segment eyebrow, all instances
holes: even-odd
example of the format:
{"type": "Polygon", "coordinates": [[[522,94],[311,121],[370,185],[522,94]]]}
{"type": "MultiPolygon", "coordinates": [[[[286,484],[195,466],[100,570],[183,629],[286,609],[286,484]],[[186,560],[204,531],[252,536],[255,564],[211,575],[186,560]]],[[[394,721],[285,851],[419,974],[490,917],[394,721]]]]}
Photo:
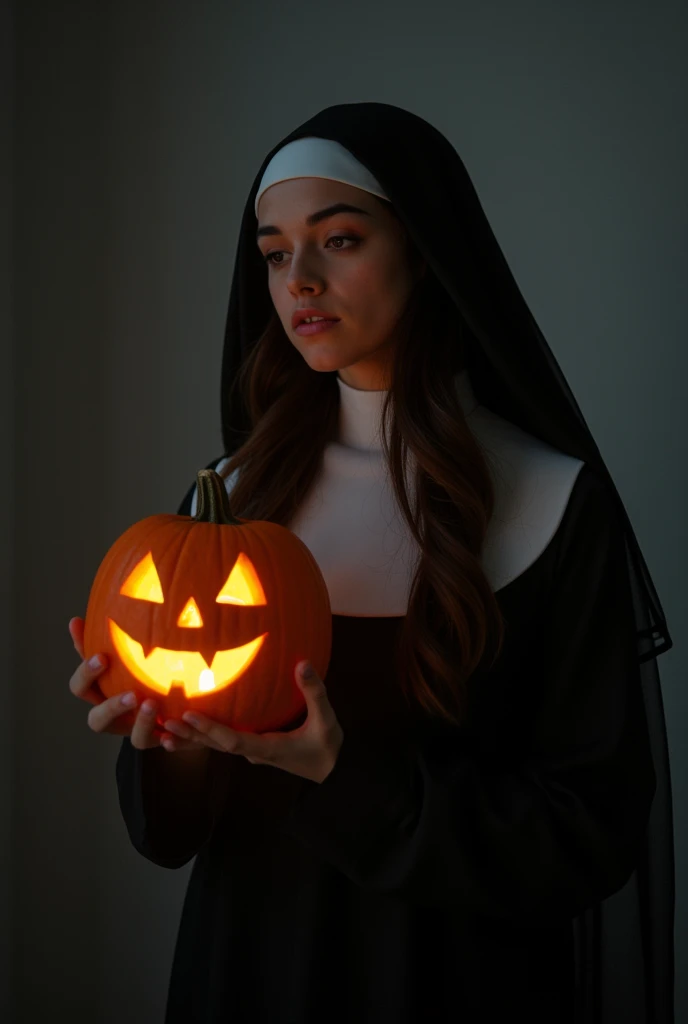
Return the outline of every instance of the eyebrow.
{"type": "MultiPolygon", "coordinates": [[[[365,210],[349,204],[341,202],[333,205],[309,215],[306,219],[306,225],[311,228],[323,220],[340,213],[352,213],[361,214],[369,217],[373,215],[365,210]]],[[[282,233],[280,228],[272,225],[266,225],[258,229],[256,236],[256,241],[264,236],[271,235],[278,235],[282,233]]]]}

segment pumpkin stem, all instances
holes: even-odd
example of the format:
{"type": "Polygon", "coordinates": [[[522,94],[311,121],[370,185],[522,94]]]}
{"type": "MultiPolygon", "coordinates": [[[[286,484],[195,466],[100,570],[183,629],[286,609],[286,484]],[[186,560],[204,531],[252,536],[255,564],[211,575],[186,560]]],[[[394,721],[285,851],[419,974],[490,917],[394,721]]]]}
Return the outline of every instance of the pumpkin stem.
{"type": "Polygon", "coordinates": [[[203,469],[197,473],[197,511],[193,521],[200,522],[227,525],[242,525],[242,521],[236,518],[232,513],[224,479],[213,469],[203,469]]]}

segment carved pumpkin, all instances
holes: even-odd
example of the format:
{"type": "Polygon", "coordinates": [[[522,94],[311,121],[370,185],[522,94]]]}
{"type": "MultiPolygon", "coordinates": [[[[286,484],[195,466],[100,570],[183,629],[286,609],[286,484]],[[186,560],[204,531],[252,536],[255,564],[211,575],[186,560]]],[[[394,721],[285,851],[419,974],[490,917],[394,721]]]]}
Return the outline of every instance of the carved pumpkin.
{"type": "Polygon", "coordinates": [[[158,724],[193,708],[235,729],[256,732],[276,730],[292,724],[305,710],[305,702],[293,676],[298,662],[308,657],[321,679],[325,677],[331,653],[332,621],[328,591],[318,565],[306,545],[291,531],[272,522],[237,519],[232,515],[224,480],[211,469],[198,472],[198,508],[195,517],[166,514],[149,517],[134,524],[117,539],[102,561],[91,588],[85,620],[84,647],[86,659],[100,651],[107,653],[110,667],[97,678],[105,697],[134,689],[140,701],[152,696],[158,703],[158,724]]]}

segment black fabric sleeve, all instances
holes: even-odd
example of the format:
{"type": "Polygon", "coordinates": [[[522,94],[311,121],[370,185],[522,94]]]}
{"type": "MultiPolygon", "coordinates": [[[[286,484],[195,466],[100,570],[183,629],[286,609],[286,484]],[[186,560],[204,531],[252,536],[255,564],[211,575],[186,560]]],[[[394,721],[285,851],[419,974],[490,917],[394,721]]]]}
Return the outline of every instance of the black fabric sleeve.
{"type": "Polygon", "coordinates": [[[187,863],[210,838],[214,821],[207,797],[207,788],[191,783],[189,768],[171,760],[174,756],[159,748],[140,750],[133,747],[129,738],[124,736],[116,764],[116,776],[120,807],[132,845],[143,856],[162,867],[176,869],[187,863]]]}
{"type": "MultiPolygon", "coordinates": [[[[199,786],[182,762],[172,761],[173,756],[161,748],[139,750],[133,747],[129,737],[124,737],[117,757],[116,778],[120,808],[132,844],[139,853],[160,866],[174,869],[185,865],[210,838],[215,820],[215,810],[211,795],[212,778],[219,768],[216,752],[211,750],[206,773],[205,799],[198,800],[199,786]]],[[[177,515],[190,515],[191,502],[196,485],[194,481],[178,509],[177,515]]],[[[219,457],[206,468],[215,468],[223,457],[219,457]]]]}
{"type": "Polygon", "coordinates": [[[418,739],[395,742],[348,729],[335,768],[320,785],[305,780],[288,818],[288,832],[363,888],[388,893],[423,906],[455,907],[490,918],[530,921],[574,916],[620,889],[630,877],[639,856],[656,786],[636,652],[632,604],[620,515],[605,485],[593,477],[578,513],[561,533],[542,639],[542,682],[530,736],[525,737],[523,757],[509,766],[480,755],[459,729],[448,758],[437,757],[418,739]]]}

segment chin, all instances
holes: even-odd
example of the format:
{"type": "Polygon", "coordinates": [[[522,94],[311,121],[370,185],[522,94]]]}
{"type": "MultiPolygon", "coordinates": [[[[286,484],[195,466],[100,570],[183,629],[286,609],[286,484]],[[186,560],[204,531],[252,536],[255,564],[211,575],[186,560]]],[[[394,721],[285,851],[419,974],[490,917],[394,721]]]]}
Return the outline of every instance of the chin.
{"type": "Polygon", "coordinates": [[[328,357],[325,353],[320,357],[313,355],[309,358],[304,355],[304,360],[313,371],[318,372],[331,372],[338,371],[345,368],[349,363],[333,355],[328,357]]]}
{"type": "Polygon", "coordinates": [[[296,347],[305,362],[314,370],[325,372],[342,369],[351,364],[351,358],[344,355],[335,348],[329,348],[326,343],[319,343],[314,335],[314,340],[306,346],[300,345],[296,347]]]}

